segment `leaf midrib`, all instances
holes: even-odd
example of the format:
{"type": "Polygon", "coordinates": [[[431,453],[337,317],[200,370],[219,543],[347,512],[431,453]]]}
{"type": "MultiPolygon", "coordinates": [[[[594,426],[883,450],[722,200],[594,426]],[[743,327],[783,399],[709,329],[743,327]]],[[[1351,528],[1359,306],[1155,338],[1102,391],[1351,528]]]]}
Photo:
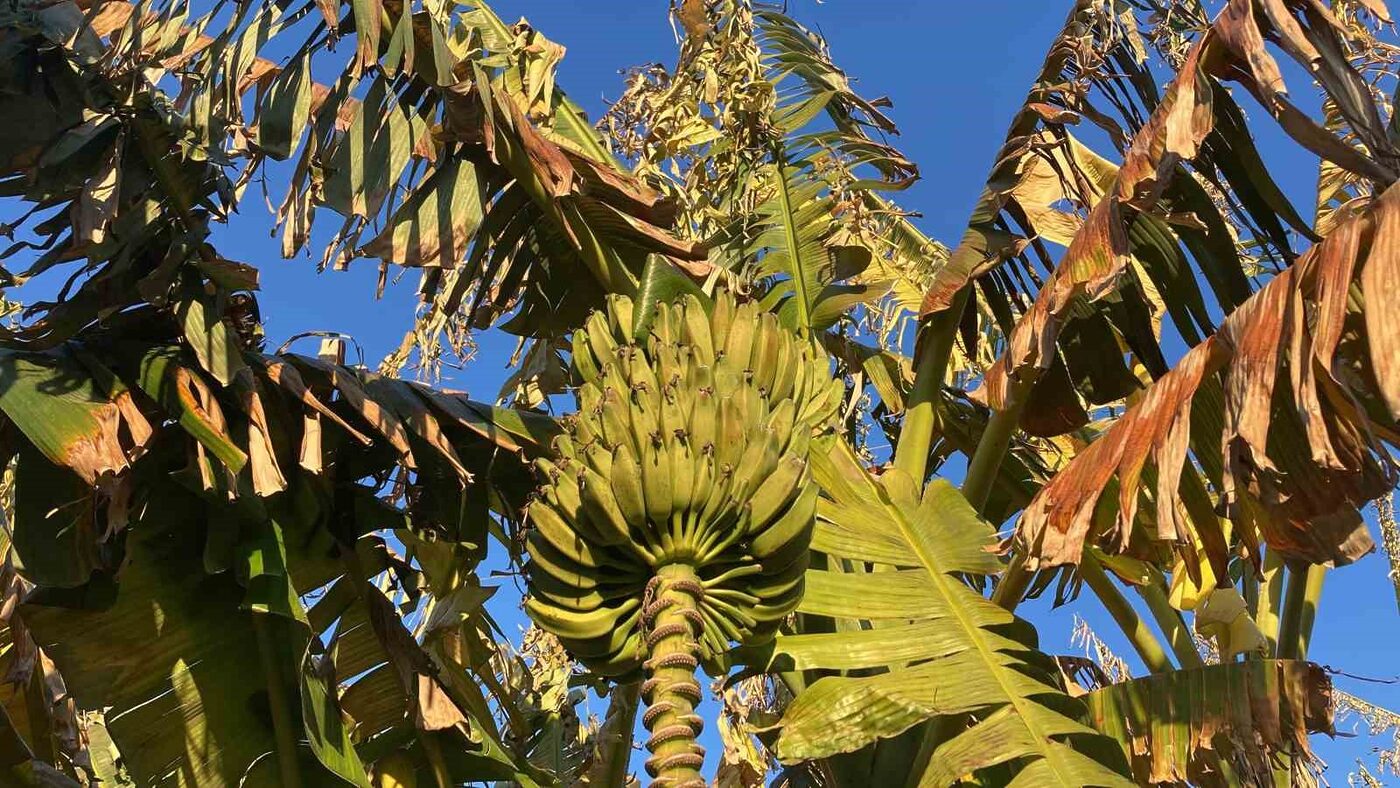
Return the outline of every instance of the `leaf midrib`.
{"type": "Polygon", "coordinates": [[[799,234],[795,225],[796,218],[791,201],[787,171],[787,163],[781,151],[775,153],[775,167],[778,184],[778,196],[782,211],[782,226],[789,259],[792,269],[790,274],[794,284],[795,297],[797,301],[801,328],[811,328],[810,304],[807,283],[804,276],[806,261],[802,259],[799,234]]]}
{"type": "Polygon", "coordinates": [[[866,482],[875,487],[881,505],[898,523],[902,533],[937,586],[939,591],[949,603],[951,614],[967,632],[984,661],[991,667],[993,676],[1016,711],[1018,717],[1031,733],[1037,749],[1063,785],[1078,787],[1078,783],[1063,774],[1047,743],[1049,734],[1044,734],[1031,718],[1032,711],[1026,705],[1032,702],[1022,696],[1003,678],[1003,668],[994,657],[994,650],[984,641],[980,628],[970,618],[948,586],[951,581],[935,559],[915,536],[913,527],[904,516],[902,510],[891,502],[883,486],[867,477],[866,482]]]}

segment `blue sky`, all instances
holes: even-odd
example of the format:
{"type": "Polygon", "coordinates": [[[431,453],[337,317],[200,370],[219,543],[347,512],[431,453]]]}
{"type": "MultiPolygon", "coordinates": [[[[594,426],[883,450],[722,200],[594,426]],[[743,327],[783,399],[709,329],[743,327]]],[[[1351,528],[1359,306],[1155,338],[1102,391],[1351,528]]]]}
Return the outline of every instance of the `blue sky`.
{"type": "MultiPolygon", "coordinates": [[[[1008,124],[1065,15],[1069,0],[987,0],[977,3],[877,0],[794,0],[788,8],[798,19],[827,35],[835,58],[866,96],[888,95],[895,103],[891,115],[904,132],[896,144],[921,167],[923,180],[900,197],[901,205],[924,214],[919,224],[928,233],[949,243],[957,240],[1008,124]]],[[[215,242],[226,256],[258,265],[263,271],[262,305],[271,346],[300,331],[330,328],[354,335],[372,366],[397,343],[412,318],[416,275],[408,274],[379,301],[374,300],[375,263],[360,260],[350,271],[316,275],[313,260],[283,261],[267,231],[271,224],[253,187],[231,227],[219,232],[215,242]]],[[[595,118],[622,87],[621,69],[650,61],[673,64],[675,47],[662,0],[534,0],[498,0],[492,5],[507,22],[525,15],[538,30],[569,48],[559,71],[559,84],[595,118]]],[[[1397,607],[1382,555],[1373,555],[1355,565],[1329,574],[1311,656],[1317,661],[1356,675],[1393,679],[1397,671],[1397,607]]],[[[1038,626],[1045,649],[1068,653],[1072,613],[1081,613],[1119,655],[1136,662],[1129,647],[1094,599],[1087,597],[1056,612],[1043,600],[1021,608],[1038,626]]],[[[1297,152],[1256,108],[1252,114],[1259,143],[1281,182],[1307,216],[1316,175],[1316,160],[1297,152]]],[[[490,401],[506,376],[505,364],[514,344],[510,336],[479,335],[481,354],[467,369],[451,373],[444,383],[490,401]]],[[[1346,783],[1346,772],[1377,743],[1367,738],[1328,740],[1316,737],[1317,753],[1333,767],[1327,776],[1334,785],[1346,783]]],[[[1337,687],[1400,709],[1400,686],[1362,683],[1338,676],[1337,687]]],[[[504,626],[524,622],[511,606],[509,587],[499,595],[504,626]]],[[[1307,82],[1290,73],[1298,98],[1308,99],[1307,82]]]]}

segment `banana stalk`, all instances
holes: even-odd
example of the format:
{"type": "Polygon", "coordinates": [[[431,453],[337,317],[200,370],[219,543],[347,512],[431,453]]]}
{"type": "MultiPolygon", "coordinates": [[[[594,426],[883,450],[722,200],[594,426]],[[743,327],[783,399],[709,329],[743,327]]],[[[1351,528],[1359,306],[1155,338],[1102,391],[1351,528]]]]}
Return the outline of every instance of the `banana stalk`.
{"type": "Polygon", "coordinates": [[[1266,552],[1260,584],[1260,591],[1255,610],[1255,618],[1264,636],[1271,654],[1276,652],[1279,636],[1280,613],[1283,599],[1285,572],[1284,562],[1277,550],[1270,549],[1266,552]]]}
{"type": "Polygon", "coordinates": [[[1288,566],[1288,585],[1280,624],[1276,655],[1282,659],[1305,659],[1327,568],[1317,564],[1296,563],[1288,566]]]}
{"type": "Polygon", "coordinates": [[[654,589],[654,600],[648,605],[647,616],[652,625],[646,641],[651,653],[644,667],[646,679],[641,692],[648,705],[643,721],[651,735],[646,745],[652,756],[646,763],[647,772],[655,778],[655,785],[704,787],[705,783],[700,771],[704,760],[704,750],[695,740],[703,728],[703,720],[694,711],[701,698],[701,686],[693,675],[699,664],[700,645],[698,639],[705,625],[699,610],[699,601],[705,593],[695,570],[684,564],[671,564],[660,568],[650,587],[654,589]]]}
{"type": "Polygon", "coordinates": [[[1081,576],[1102,602],[1152,673],[1162,673],[1171,671],[1173,667],[1165,651],[1147,625],[1142,621],[1133,607],[1113,583],[1095,556],[1086,550],[1079,567],[1081,576]]]}
{"type": "Polygon", "coordinates": [[[966,308],[971,292],[970,284],[955,296],[951,307],[930,320],[928,325],[921,329],[915,361],[915,380],[906,405],[906,411],[894,457],[894,466],[905,471],[917,480],[923,480],[927,474],[927,466],[936,421],[935,414],[946,377],[948,364],[961,316],[966,308]]]}

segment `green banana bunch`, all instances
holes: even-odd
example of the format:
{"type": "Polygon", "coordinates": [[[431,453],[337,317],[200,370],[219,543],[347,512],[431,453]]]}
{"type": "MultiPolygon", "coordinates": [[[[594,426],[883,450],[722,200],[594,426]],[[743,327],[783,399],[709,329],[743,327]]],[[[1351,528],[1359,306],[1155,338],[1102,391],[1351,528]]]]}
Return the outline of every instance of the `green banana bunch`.
{"type": "Polygon", "coordinates": [[[703,753],[693,741],[700,724],[692,709],[700,694],[693,670],[737,645],[769,640],[801,599],[818,494],[807,465],[808,443],[835,422],[845,387],[831,376],[826,356],[815,344],[784,329],[774,314],[720,292],[709,312],[695,297],[658,306],[648,337],[632,340],[633,304],[625,297],[611,296],[605,312],[595,312],[573,338],[574,365],[582,384],[577,391],[578,411],[554,446],[554,458],[537,462],[543,485],[529,506],[527,612],[594,672],[612,677],[644,670],[654,757],[648,767],[663,785],[690,785],[703,753]]]}
{"type": "Polygon", "coordinates": [[[681,562],[696,567],[706,592],[700,601],[702,657],[718,656],[733,643],[753,643],[770,636],[799,600],[817,494],[805,462],[809,438],[832,423],[844,392],[819,349],[783,328],[775,315],[721,293],[709,315],[695,298],[659,307],[645,346],[630,341],[633,304],[626,297],[610,296],[606,312],[595,312],[573,339],[574,361],[583,383],[578,392],[579,410],[568,433],[555,443],[556,458],[537,463],[545,484],[529,508],[530,614],[598,672],[617,676],[637,669],[645,657],[638,628],[642,595],[659,565],[681,562]]]}

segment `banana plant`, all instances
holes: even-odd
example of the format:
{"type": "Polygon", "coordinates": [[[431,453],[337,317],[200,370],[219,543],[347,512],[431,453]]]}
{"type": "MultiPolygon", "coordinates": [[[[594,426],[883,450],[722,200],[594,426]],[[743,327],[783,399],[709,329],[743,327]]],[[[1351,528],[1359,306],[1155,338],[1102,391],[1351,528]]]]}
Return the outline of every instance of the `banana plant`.
{"type": "Polygon", "coordinates": [[[775,315],[720,292],[709,312],[698,298],[646,307],[617,296],[575,336],[574,364],[583,382],[577,393],[579,410],[554,448],[554,457],[537,464],[545,482],[529,510],[528,613],[594,672],[615,678],[641,674],[652,757],[646,764],[656,786],[702,786],[703,749],[695,742],[703,723],[695,711],[703,690],[692,674],[703,663],[715,667],[732,645],[767,642],[801,599],[817,493],[808,470],[807,452],[813,436],[829,430],[844,388],[830,377],[822,351],[781,327],[775,315]],[[634,332],[638,321],[651,325],[648,332],[634,332]]]}
{"type": "Polygon", "coordinates": [[[0,657],[27,687],[5,696],[0,766],[28,785],[94,777],[150,784],[622,783],[639,698],[657,785],[702,784],[698,670],[773,686],[759,727],[725,727],[726,779],[758,780],[776,753],[791,782],[977,784],[1243,783],[1308,778],[1307,735],[1332,729],[1327,679],[1306,658],[1323,561],[1355,561],[1370,547],[1356,507],[1389,489],[1397,409],[1387,308],[1394,278],[1396,152],[1374,84],[1387,60],[1366,20],[1387,18],[1383,3],[1232,0],[1214,23],[1190,0],[1078,0],[1015,120],[961,245],[950,256],[889,199],[918,173],[891,145],[887,103],[858,96],[819,36],[778,11],[739,0],[686,0],[674,9],[685,34],[677,69],[641,71],[599,134],[554,84],[563,48],[524,23],[506,25],[482,3],[246,3],[202,14],[180,2],[13,3],[0,12],[0,106],[31,123],[3,125],[0,172],[28,205],[0,285],[62,271],[73,285],[0,329],[0,449],[14,476],[13,572],[34,587],[0,605],[13,644],[0,657]],[[244,188],[281,158],[296,161],[278,220],[288,254],[305,249],[313,216],[328,208],[345,221],[322,265],[365,257],[424,270],[422,319],[384,368],[395,373],[414,352],[428,365],[438,336],[497,324],[534,341],[512,384],[530,406],[575,383],[578,411],[559,424],[539,413],[491,406],[326,359],[262,351],[254,268],[227,261],[209,244],[208,222],[229,221],[244,188]],[[609,694],[609,735],[584,775],[565,660],[548,665],[548,698],[524,698],[498,654],[478,567],[493,538],[527,562],[528,608],[609,694]],[[1125,683],[1075,686],[1008,608],[1058,580],[1061,599],[1086,586],[1108,608],[1152,673],[1125,683]],[[1300,220],[1255,149],[1228,82],[1236,81],[1324,164],[1315,227],[1300,220]],[[1321,125],[1292,105],[1265,42],[1278,42],[1328,93],[1321,125]],[[858,454],[870,390],[896,454],[890,468],[858,454]],[[1218,666],[1196,654],[1182,611],[1228,655],[1247,659],[1218,666]],[[971,459],[961,494],[928,472],[953,451],[971,459]],[[992,526],[1021,512],[1009,567],[996,558],[992,526]],[[1114,579],[1133,584],[1171,643],[1163,649],[1114,579]],[[1172,370],[1162,347],[1166,323],[1194,348],[1172,370]],[[890,333],[924,312],[911,359],[890,333]],[[1092,151],[1077,124],[1099,127],[1122,157],[1092,151]],[[86,752],[70,728],[100,709],[86,752]],[[1179,74],[1158,91],[1154,56],[1179,74]]]}

